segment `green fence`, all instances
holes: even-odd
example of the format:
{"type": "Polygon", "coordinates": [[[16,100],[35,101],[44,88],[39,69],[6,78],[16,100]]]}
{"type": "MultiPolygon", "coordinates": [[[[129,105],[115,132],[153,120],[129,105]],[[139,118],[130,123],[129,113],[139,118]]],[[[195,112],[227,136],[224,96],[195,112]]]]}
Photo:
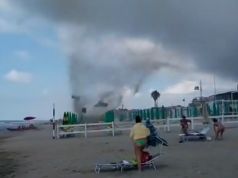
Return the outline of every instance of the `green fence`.
{"type": "Polygon", "coordinates": [[[63,117],[63,125],[76,124],[80,123],[79,122],[79,118],[77,114],[72,112],[64,112],[63,117]]]}
{"type": "Polygon", "coordinates": [[[213,116],[222,115],[234,115],[238,114],[238,101],[236,100],[219,100],[217,101],[212,101],[208,103],[208,109],[209,115],[213,116]]]}
{"type": "MultiPolygon", "coordinates": [[[[188,117],[197,117],[202,116],[202,107],[201,103],[196,105],[191,105],[187,107],[179,106],[167,107],[161,106],[163,107],[155,107],[144,109],[138,109],[127,111],[129,115],[124,115],[122,116],[119,112],[119,114],[113,110],[105,113],[104,120],[106,122],[111,122],[115,120],[116,118],[120,121],[129,120],[133,121],[138,114],[143,120],[149,119],[148,118],[152,120],[158,119],[173,118],[181,118],[183,114],[184,115],[188,117]]],[[[205,107],[207,107],[208,114],[211,116],[216,116],[224,114],[225,115],[233,115],[238,114],[238,101],[236,100],[231,101],[225,100],[221,100],[217,101],[211,101],[206,103],[205,107]]]]}

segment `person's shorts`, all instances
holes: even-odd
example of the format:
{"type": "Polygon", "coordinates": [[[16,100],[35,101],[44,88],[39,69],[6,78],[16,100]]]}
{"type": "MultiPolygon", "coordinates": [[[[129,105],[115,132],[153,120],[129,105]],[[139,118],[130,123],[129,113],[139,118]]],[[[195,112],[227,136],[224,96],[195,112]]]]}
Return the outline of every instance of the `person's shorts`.
{"type": "Polygon", "coordinates": [[[145,146],[146,144],[146,140],[135,140],[135,145],[141,147],[141,146],[145,146]]]}

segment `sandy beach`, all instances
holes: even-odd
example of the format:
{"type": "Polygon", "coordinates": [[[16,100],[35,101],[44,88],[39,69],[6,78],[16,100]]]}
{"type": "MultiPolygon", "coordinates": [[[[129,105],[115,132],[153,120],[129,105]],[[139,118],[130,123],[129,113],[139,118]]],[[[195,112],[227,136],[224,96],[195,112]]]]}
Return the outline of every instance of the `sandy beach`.
{"type": "Polygon", "coordinates": [[[4,142],[9,138],[15,136],[15,134],[9,133],[1,133],[0,136],[0,175],[1,177],[5,177],[5,176],[14,174],[17,168],[17,160],[15,159],[16,155],[16,153],[2,148],[2,145],[4,145],[4,142]]]}
{"type": "MultiPolygon", "coordinates": [[[[127,132],[113,137],[109,135],[89,135],[89,138],[80,137],[52,140],[50,126],[46,126],[39,130],[29,131],[6,138],[0,143],[1,168],[0,177],[31,178],[80,178],[78,177],[87,178],[99,177],[106,178],[118,177],[129,178],[148,177],[152,178],[156,177],[173,178],[238,178],[238,144],[237,140],[238,132],[238,128],[226,129],[224,140],[220,141],[214,141],[178,143],[178,130],[173,130],[169,133],[165,133],[161,129],[160,134],[169,141],[169,147],[163,147],[163,153],[158,161],[158,170],[146,169],[141,173],[136,170],[128,171],[122,173],[118,172],[101,172],[98,176],[94,171],[95,162],[113,162],[125,159],[129,160],[134,158],[133,148],[127,132]]],[[[158,152],[158,148],[151,148],[149,152],[154,153],[158,152]]]]}

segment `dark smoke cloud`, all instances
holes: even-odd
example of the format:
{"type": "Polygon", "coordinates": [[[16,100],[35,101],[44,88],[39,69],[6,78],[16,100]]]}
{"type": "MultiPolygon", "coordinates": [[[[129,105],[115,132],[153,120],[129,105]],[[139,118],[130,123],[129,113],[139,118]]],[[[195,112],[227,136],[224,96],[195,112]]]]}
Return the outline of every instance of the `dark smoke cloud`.
{"type": "Polygon", "coordinates": [[[120,0],[102,0],[98,1],[82,0],[29,0],[13,1],[24,8],[59,23],[70,23],[83,25],[88,27],[88,29],[97,33],[120,33],[136,37],[149,37],[159,41],[171,49],[182,51],[193,56],[196,62],[202,70],[214,72],[227,77],[237,79],[236,65],[238,53],[236,47],[238,44],[237,36],[238,30],[238,23],[237,19],[238,13],[238,0],[184,0],[180,1],[174,0],[120,0]]]}
{"type": "MultiPolygon", "coordinates": [[[[63,27],[66,34],[63,39],[66,48],[71,60],[71,66],[70,70],[73,94],[86,95],[84,96],[92,95],[92,97],[85,97],[85,104],[91,100],[100,99],[106,93],[112,93],[109,98],[113,101],[123,97],[123,87],[128,87],[137,92],[145,79],[152,72],[163,67],[172,67],[186,65],[186,60],[177,61],[172,57],[165,55],[167,60],[155,56],[159,55],[158,47],[152,47],[145,52],[134,50],[129,47],[120,47],[117,51],[117,39],[122,45],[121,38],[138,39],[147,39],[151,41],[156,45],[162,44],[163,48],[173,53],[177,53],[190,56],[197,65],[200,70],[206,71],[237,80],[237,65],[238,53],[236,49],[238,45],[238,23],[237,19],[238,13],[238,0],[183,0],[179,1],[175,0],[102,0],[98,1],[82,0],[25,0],[20,1],[16,0],[11,1],[32,14],[39,15],[63,27]],[[102,39],[111,35],[115,37],[108,47],[102,39]],[[89,88],[90,93],[85,92],[85,88],[89,88]],[[82,34],[80,28],[84,29],[82,34]],[[93,94],[90,89],[95,91],[93,94]]],[[[111,105],[114,107],[118,104],[112,103],[111,105]]]]}

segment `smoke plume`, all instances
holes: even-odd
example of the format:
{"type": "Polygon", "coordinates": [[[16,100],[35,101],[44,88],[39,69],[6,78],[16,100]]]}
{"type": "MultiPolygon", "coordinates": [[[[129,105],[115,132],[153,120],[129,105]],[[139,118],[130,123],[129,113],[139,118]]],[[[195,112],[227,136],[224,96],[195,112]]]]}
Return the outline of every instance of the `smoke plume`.
{"type": "Polygon", "coordinates": [[[74,106],[76,111],[80,113],[80,110],[84,107],[88,108],[88,112],[91,114],[101,114],[108,110],[116,108],[122,104],[124,94],[128,89],[135,93],[139,91],[144,80],[152,73],[164,67],[169,67],[173,68],[177,66],[166,60],[171,58],[171,54],[159,47],[149,40],[143,39],[133,39],[112,35],[97,37],[99,36],[89,36],[85,29],[78,28],[74,27],[75,28],[65,28],[60,30],[62,44],[64,44],[70,59],[70,64],[69,71],[72,90],[72,95],[80,97],[80,103],[78,100],[74,100],[74,106]],[[100,104],[96,104],[101,102],[101,107],[93,107],[96,106],[100,106],[100,104]],[[108,105],[103,105],[102,103],[106,103],[108,105]]]}

